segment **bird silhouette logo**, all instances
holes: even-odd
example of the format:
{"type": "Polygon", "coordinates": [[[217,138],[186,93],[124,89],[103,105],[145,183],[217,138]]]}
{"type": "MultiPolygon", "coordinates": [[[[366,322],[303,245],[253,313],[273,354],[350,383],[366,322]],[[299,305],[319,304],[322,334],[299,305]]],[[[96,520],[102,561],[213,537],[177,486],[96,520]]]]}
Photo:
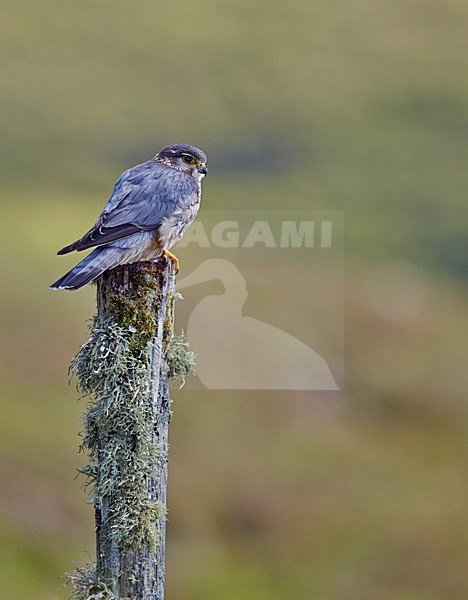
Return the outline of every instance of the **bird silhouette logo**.
{"type": "Polygon", "coordinates": [[[314,350],[294,336],[270,324],[243,314],[243,307],[248,295],[245,278],[233,263],[224,259],[207,259],[177,283],[178,290],[213,280],[220,280],[225,288],[222,295],[208,295],[199,302],[190,314],[187,327],[187,340],[197,350],[197,374],[202,384],[209,389],[335,390],[339,389],[325,360],[314,350]]]}

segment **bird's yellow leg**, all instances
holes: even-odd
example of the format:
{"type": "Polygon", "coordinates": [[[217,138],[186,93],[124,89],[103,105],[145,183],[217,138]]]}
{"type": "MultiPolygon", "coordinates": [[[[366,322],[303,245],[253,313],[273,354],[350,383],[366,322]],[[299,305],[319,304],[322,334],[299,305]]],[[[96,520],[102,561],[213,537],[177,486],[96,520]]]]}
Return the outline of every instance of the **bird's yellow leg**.
{"type": "Polygon", "coordinates": [[[174,267],[176,274],[179,270],[179,261],[177,257],[168,250],[164,249],[161,255],[169,260],[170,260],[174,267]]]}

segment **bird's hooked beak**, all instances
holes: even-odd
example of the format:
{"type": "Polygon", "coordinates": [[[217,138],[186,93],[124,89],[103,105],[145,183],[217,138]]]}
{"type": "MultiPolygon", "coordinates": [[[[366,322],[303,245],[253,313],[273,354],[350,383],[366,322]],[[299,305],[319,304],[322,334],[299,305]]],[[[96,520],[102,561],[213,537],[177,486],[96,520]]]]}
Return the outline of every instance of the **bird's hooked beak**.
{"type": "Polygon", "coordinates": [[[202,174],[207,176],[208,170],[206,166],[205,163],[198,163],[197,167],[197,171],[202,174]]]}

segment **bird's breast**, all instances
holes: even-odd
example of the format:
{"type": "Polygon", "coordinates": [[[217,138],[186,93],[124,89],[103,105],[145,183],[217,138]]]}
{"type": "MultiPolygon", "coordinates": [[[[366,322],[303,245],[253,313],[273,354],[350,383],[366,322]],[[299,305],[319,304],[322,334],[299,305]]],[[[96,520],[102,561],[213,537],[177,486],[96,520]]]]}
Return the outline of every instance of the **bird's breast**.
{"type": "Polygon", "coordinates": [[[160,244],[165,248],[168,249],[178,241],[183,235],[185,231],[195,218],[200,204],[200,197],[196,197],[198,198],[188,206],[186,207],[176,209],[173,214],[166,218],[163,222],[158,231],[158,236],[160,244]]]}

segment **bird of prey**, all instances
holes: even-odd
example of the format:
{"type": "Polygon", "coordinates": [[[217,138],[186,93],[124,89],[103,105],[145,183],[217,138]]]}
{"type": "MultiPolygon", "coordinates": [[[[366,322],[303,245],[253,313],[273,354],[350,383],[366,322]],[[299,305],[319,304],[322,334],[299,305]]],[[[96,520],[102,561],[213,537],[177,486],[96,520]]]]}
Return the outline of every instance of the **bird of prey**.
{"type": "Polygon", "coordinates": [[[93,227],[80,239],[60,250],[59,255],[96,247],[87,257],[52,285],[52,289],[75,290],[92,281],[105,271],[120,265],[166,257],[174,264],[175,270],[179,268],[178,259],[168,250],[178,241],[197,214],[201,197],[201,181],[207,173],[206,156],[203,151],[190,145],[178,144],[163,148],[153,159],[129,169],[120,176],[108,201],[93,227]]]}

